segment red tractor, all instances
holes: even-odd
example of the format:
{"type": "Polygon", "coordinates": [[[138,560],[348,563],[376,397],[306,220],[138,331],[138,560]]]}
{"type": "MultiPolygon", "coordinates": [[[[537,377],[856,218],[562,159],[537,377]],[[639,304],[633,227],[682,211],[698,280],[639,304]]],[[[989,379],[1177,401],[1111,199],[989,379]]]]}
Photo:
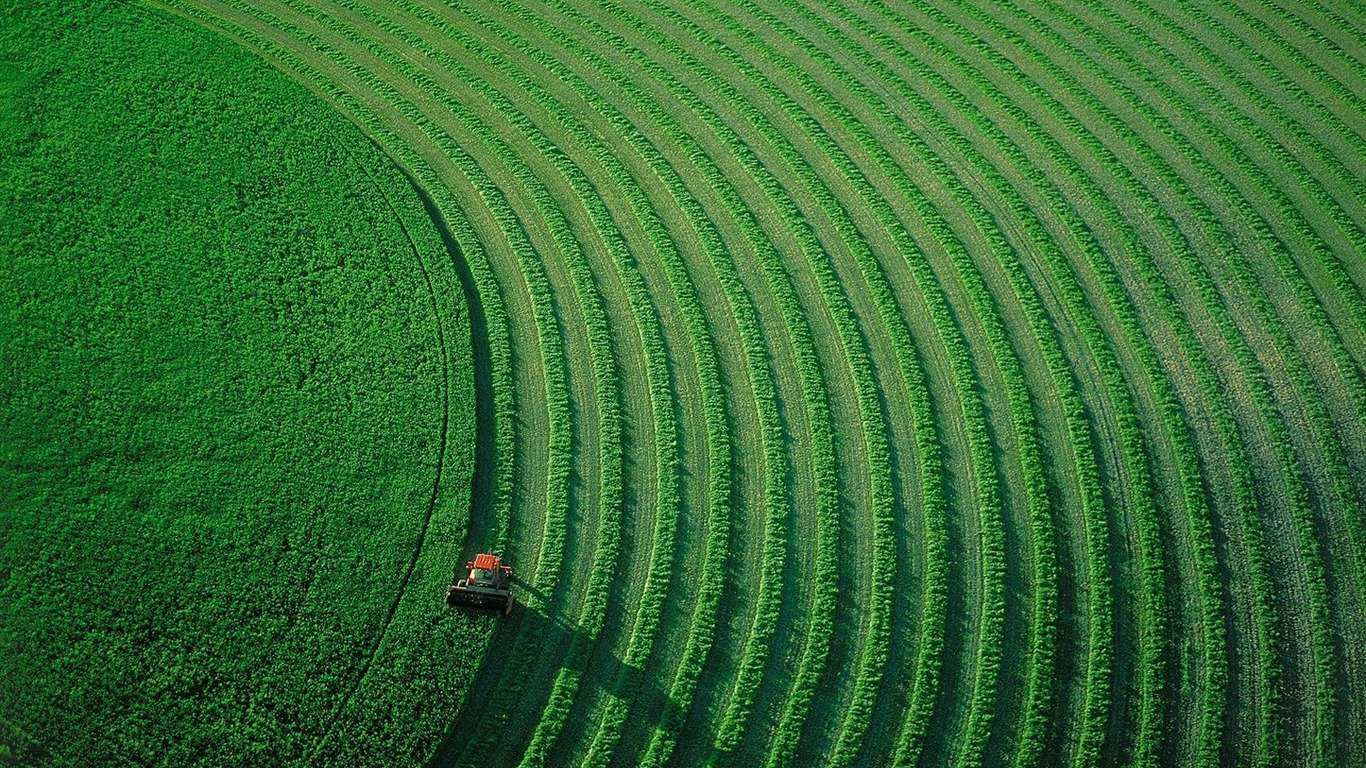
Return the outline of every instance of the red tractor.
{"type": "Polygon", "coordinates": [[[500,610],[506,615],[511,613],[515,602],[511,589],[512,567],[501,564],[500,558],[494,555],[481,553],[466,564],[467,576],[448,586],[446,596],[447,605],[500,610]]]}

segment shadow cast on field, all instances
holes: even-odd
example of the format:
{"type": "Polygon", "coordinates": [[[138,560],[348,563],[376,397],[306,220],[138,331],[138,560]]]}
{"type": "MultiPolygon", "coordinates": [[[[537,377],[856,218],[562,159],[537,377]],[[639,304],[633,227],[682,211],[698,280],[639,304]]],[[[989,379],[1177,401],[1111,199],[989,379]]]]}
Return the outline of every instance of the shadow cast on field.
{"type": "Polygon", "coordinates": [[[490,524],[487,513],[492,507],[493,473],[496,461],[493,405],[492,362],[488,339],[488,326],[480,295],[467,262],[435,202],[409,170],[396,161],[396,165],[409,183],[438,232],[447,251],[458,277],[469,316],[472,365],[475,390],[475,441],[474,464],[468,521],[467,543],[485,541],[490,524]]]}
{"type": "MultiPolygon", "coordinates": [[[[499,723],[491,734],[483,724],[489,717],[508,718],[527,697],[548,696],[549,690],[519,691],[533,666],[555,656],[557,664],[546,680],[565,667],[570,646],[589,648],[575,667],[581,672],[594,665],[612,670],[607,676],[582,676],[579,693],[593,692],[596,685],[603,697],[621,696],[630,708],[641,702],[662,723],[682,723],[682,708],[641,668],[627,664],[603,644],[590,641],[574,624],[550,610],[552,596],[521,579],[513,578],[514,591],[520,598],[510,617],[463,608],[451,608],[472,618],[471,627],[492,625],[488,647],[477,662],[479,668],[465,698],[427,765],[432,767],[479,763],[484,758],[466,753],[475,734],[495,739],[491,747],[523,749],[536,723],[499,723]],[[516,738],[520,743],[508,745],[507,738],[516,738]],[[611,654],[605,665],[602,654],[611,654]]],[[[434,200],[408,170],[396,162],[439,233],[458,276],[469,313],[475,398],[476,434],[475,457],[465,549],[471,552],[487,543],[495,522],[490,519],[496,461],[492,364],[485,311],[467,261],[434,200]]],[[[452,663],[459,663],[460,647],[451,647],[452,663]]]]}
{"type": "Polygon", "coordinates": [[[522,706],[531,706],[530,712],[538,714],[550,689],[524,690],[522,684],[531,668],[552,656],[554,667],[537,679],[552,679],[564,667],[568,648],[592,644],[588,655],[572,666],[582,674],[595,656],[601,669],[602,654],[612,654],[606,665],[613,673],[597,677],[582,675],[578,694],[600,693],[603,700],[609,697],[622,697],[629,709],[643,701],[659,702],[662,709],[656,722],[681,722],[681,710],[642,668],[629,665],[601,643],[593,643],[581,630],[562,616],[544,610],[549,594],[519,579],[514,579],[514,591],[521,598],[511,615],[505,617],[465,608],[452,609],[476,618],[492,616],[493,633],[480,670],[458,714],[427,764],[428,768],[441,768],[481,764],[489,754],[470,755],[469,748],[521,754],[538,721],[506,722],[522,706]],[[471,742],[477,735],[482,743],[471,742]]]}

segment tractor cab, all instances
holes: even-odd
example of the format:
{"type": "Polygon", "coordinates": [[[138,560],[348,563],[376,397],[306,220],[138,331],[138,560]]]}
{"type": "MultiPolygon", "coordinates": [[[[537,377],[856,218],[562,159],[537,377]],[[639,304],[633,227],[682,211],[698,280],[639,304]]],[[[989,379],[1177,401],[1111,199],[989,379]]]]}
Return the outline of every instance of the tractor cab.
{"type": "Polygon", "coordinates": [[[479,553],[474,560],[466,563],[467,576],[448,586],[446,598],[448,605],[501,610],[505,615],[511,613],[515,600],[511,591],[512,568],[502,564],[500,558],[492,554],[479,553]]]}

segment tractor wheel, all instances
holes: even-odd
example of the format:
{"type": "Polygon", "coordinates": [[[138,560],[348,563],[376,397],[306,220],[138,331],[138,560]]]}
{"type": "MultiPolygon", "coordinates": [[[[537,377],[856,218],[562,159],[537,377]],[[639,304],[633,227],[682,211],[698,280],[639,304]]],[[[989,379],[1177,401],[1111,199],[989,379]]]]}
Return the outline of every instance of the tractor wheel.
{"type": "Polygon", "coordinates": [[[504,611],[504,615],[510,615],[513,609],[515,601],[514,597],[510,594],[507,599],[506,605],[504,611]]]}

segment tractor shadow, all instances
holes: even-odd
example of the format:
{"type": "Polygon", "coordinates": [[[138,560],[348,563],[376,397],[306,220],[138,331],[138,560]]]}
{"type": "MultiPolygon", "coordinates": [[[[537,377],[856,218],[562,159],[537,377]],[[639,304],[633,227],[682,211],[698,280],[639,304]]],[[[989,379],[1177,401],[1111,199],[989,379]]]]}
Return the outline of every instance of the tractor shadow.
{"type": "MultiPolygon", "coordinates": [[[[581,673],[576,700],[589,696],[601,703],[615,697],[627,702],[627,732],[643,721],[646,739],[655,723],[680,727],[685,713],[645,669],[628,664],[603,642],[591,642],[584,632],[562,616],[546,611],[550,594],[514,577],[512,581],[518,602],[510,616],[464,608],[451,609],[492,630],[489,645],[458,714],[445,733],[427,766],[432,768],[517,762],[538,723],[553,681],[562,669],[572,669],[581,673]]],[[[567,723],[574,724],[579,713],[576,707],[567,723]]],[[[594,725],[584,728],[591,739],[594,725]]]]}

